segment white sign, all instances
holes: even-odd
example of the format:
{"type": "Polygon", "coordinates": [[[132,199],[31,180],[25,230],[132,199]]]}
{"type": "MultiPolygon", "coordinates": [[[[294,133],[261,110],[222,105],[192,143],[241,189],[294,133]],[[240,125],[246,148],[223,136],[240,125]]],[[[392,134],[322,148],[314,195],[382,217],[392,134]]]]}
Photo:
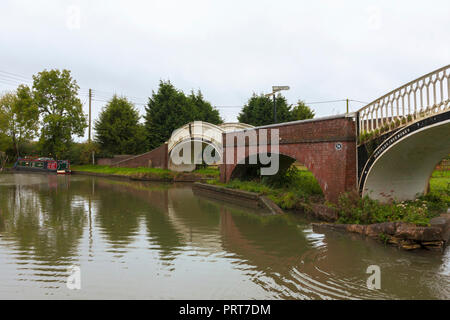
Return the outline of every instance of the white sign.
{"type": "Polygon", "coordinates": [[[272,88],[274,92],[277,91],[285,90],[289,90],[291,88],[288,86],[273,86],[272,88]]]}

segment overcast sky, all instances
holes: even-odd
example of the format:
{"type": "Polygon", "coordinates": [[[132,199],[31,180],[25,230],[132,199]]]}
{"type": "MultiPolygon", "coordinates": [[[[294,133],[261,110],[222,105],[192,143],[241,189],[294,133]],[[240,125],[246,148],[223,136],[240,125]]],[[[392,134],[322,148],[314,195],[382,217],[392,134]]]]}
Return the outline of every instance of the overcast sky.
{"type": "MultiPolygon", "coordinates": [[[[450,63],[450,1],[365,1],[273,1],[192,0],[176,1],[120,1],[104,0],[40,1],[0,0],[0,91],[15,89],[19,79],[31,79],[32,75],[46,68],[69,69],[81,88],[80,96],[87,114],[88,107],[86,91],[93,88],[96,100],[107,100],[114,92],[131,97],[143,116],[145,103],[152,90],[156,90],[160,79],[169,80],[178,88],[186,92],[200,89],[208,101],[219,108],[221,116],[227,121],[235,121],[240,109],[222,106],[242,106],[253,93],[270,93],[272,85],[287,85],[292,88],[284,94],[293,105],[299,99],[309,102],[343,99],[348,98],[368,102],[399,86],[424,74],[450,63]]],[[[345,112],[345,102],[311,104],[318,117],[345,112]]],[[[101,101],[93,101],[94,120],[105,103],[101,101]]],[[[363,105],[352,101],[350,108],[356,110],[363,105]]]]}

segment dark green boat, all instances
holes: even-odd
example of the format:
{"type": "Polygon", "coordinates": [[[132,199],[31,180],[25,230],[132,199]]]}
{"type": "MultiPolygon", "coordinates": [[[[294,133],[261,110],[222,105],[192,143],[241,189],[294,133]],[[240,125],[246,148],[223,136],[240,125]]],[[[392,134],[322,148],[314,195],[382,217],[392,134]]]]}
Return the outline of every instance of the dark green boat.
{"type": "Polygon", "coordinates": [[[54,172],[58,174],[71,174],[70,166],[70,162],[67,160],[55,160],[52,158],[40,158],[19,158],[14,165],[13,169],[20,171],[25,171],[48,172],[54,172]]]}

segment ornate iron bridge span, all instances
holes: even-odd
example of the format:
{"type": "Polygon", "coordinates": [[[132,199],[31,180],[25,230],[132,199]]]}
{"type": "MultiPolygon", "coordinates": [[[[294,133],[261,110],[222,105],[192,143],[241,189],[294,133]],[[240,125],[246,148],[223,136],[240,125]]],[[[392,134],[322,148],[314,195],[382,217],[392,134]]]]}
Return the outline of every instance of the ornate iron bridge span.
{"type": "Polygon", "coordinates": [[[400,200],[412,199],[418,194],[426,192],[430,177],[435,167],[450,151],[450,64],[408,83],[380,97],[358,111],[355,115],[357,126],[358,144],[357,148],[358,166],[358,189],[362,195],[368,195],[373,198],[381,200],[392,198],[400,200]]]}

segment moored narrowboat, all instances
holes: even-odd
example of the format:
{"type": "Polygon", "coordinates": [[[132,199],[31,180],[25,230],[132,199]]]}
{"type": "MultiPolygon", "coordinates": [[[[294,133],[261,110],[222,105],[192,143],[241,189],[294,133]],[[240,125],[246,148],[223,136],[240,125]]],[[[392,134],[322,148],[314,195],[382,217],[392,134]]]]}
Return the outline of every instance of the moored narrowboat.
{"type": "Polygon", "coordinates": [[[58,174],[70,174],[71,170],[70,169],[70,162],[67,160],[55,160],[52,158],[46,158],[40,157],[42,158],[19,158],[14,165],[13,169],[20,171],[25,171],[48,172],[54,172],[58,174]]]}

